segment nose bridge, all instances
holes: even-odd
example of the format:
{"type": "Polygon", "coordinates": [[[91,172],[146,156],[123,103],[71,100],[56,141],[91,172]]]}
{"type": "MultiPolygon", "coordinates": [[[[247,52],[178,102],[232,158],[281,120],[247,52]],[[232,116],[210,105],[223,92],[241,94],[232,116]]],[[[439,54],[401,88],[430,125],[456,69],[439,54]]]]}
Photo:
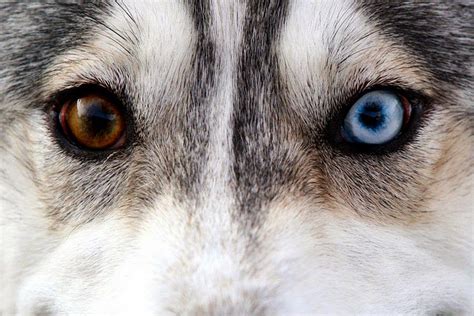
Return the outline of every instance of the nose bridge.
{"type": "MultiPolygon", "coordinates": [[[[237,289],[239,283],[246,273],[242,270],[241,263],[245,254],[246,242],[239,237],[239,225],[234,221],[235,195],[233,187],[232,164],[232,157],[233,117],[235,109],[237,72],[243,31],[245,4],[241,1],[224,1],[212,0],[209,7],[211,20],[210,25],[210,37],[214,44],[216,53],[215,78],[215,86],[209,100],[209,133],[208,158],[202,180],[203,186],[197,213],[199,224],[199,236],[201,243],[199,259],[194,273],[195,277],[203,287],[210,289],[215,288],[211,295],[217,298],[226,293],[230,295],[230,300],[234,300],[243,291],[237,289]]],[[[212,308],[212,304],[206,307],[200,302],[199,307],[212,308]]]]}
{"type": "Polygon", "coordinates": [[[209,135],[207,168],[203,174],[203,181],[205,188],[202,198],[202,210],[214,217],[221,215],[232,207],[232,194],[230,186],[231,181],[232,155],[232,117],[234,109],[236,72],[238,67],[239,45],[241,41],[243,27],[244,5],[239,1],[221,2],[223,1],[210,1],[210,35],[215,46],[216,58],[215,86],[209,100],[209,124],[210,128],[209,135]],[[218,215],[215,210],[219,210],[218,215]]]}
{"type": "Polygon", "coordinates": [[[288,124],[290,112],[284,105],[282,101],[280,87],[285,83],[280,82],[276,45],[279,37],[279,32],[287,13],[287,1],[251,1],[247,2],[246,18],[243,37],[236,82],[236,100],[233,121],[233,136],[232,140],[233,154],[233,172],[235,179],[235,186],[238,191],[236,203],[236,215],[253,231],[265,218],[265,204],[274,199],[280,192],[280,188],[288,179],[295,159],[287,159],[295,155],[289,144],[290,134],[294,134],[295,126],[288,124]]]}
{"type": "Polygon", "coordinates": [[[202,191],[200,213],[206,220],[209,231],[225,233],[235,228],[245,231],[254,229],[263,218],[260,212],[264,200],[271,200],[278,191],[278,187],[291,168],[283,169],[281,161],[290,154],[286,152],[285,146],[281,146],[283,135],[288,132],[280,126],[285,112],[279,102],[277,87],[278,75],[278,67],[273,47],[286,14],[287,7],[278,1],[259,2],[227,1],[210,0],[210,36],[216,49],[215,84],[209,102],[209,130],[208,158],[202,181],[205,187],[202,191]]]}

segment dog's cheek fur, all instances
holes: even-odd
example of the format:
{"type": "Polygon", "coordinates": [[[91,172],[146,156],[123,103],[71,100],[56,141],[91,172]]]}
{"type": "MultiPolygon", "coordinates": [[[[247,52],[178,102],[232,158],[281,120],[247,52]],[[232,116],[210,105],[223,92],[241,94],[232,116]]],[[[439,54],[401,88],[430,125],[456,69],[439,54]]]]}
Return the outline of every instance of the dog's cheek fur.
{"type": "Polygon", "coordinates": [[[55,237],[64,237],[52,235],[49,230],[51,223],[45,215],[46,206],[42,203],[39,187],[43,184],[37,180],[37,167],[38,161],[42,160],[41,149],[37,150],[45,139],[38,136],[43,128],[38,122],[44,123],[40,112],[32,115],[17,116],[12,124],[2,130],[0,149],[0,248],[2,252],[0,264],[0,272],[2,287],[0,293],[1,311],[6,314],[15,314],[18,290],[23,282],[34,270],[38,262],[45,258],[60,240],[55,237]]]}

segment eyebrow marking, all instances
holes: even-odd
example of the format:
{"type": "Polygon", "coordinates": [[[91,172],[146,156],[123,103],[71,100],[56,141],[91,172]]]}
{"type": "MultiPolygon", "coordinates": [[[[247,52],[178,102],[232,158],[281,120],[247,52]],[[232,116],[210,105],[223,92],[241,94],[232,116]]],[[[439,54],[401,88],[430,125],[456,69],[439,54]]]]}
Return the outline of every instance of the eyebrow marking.
{"type": "Polygon", "coordinates": [[[277,47],[280,64],[280,74],[285,81],[291,106],[307,124],[310,118],[314,118],[310,123],[322,128],[326,121],[334,112],[342,110],[348,100],[364,90],[377,86],[388,85],[407,87],[424,95],[432,94],[431,75],[416,58],[400,45],[384,35],[382,31],[374,25],[354,3],[341,1],[329,2],[307,2],[298,0],[293,3],[286,23],[281,33],[277,47]]]}

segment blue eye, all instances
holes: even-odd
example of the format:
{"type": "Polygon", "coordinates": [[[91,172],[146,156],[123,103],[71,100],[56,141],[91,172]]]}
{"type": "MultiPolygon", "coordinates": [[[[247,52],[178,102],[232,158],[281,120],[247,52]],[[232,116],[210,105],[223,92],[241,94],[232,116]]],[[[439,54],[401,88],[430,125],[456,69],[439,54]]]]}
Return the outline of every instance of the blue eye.
{"type": "Polygon", "coordinates": [[[344,120],[342,128],[342,135],[345,140],[352,143],[366,144],[371,145],[380,145],[391,141],[399,134],[404,124],[405,118],[409,113],[406,114],[404,104],[401,98],[395,93],[384,90],[377,90],[368,93],[359,98],[349,111],[344,120]]]}

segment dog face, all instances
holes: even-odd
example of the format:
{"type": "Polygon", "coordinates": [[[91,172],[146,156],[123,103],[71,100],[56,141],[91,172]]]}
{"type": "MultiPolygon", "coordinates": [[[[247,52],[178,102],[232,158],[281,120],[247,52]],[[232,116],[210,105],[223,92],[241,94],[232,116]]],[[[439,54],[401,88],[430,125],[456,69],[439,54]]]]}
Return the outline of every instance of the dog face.
{"type": "MultiPolygon", "coordinates": [[[[351,1],[228,1],[73,4],[3,4],[1,9],[0,198],[2,312],[6,314],[237,314],[241,314],[404,313],[414,314],[467,313],[473,310],[472,204],[472,117],[473,111],[472,6],[458,2],[408,3],[351,1]],[[120,114],[120,139],[113,146],[97,147],[71,140],[63,125],[72,114],[62,107],[90,97],[120,114]],[[352,109],[369,97],[369,107],[389,97],[393,116],[402,110],[400,128],[393,137],[379,144],[353,130],[352,109]]],[[[389,116],[379,109],[376,115],[389,116]]]]}

